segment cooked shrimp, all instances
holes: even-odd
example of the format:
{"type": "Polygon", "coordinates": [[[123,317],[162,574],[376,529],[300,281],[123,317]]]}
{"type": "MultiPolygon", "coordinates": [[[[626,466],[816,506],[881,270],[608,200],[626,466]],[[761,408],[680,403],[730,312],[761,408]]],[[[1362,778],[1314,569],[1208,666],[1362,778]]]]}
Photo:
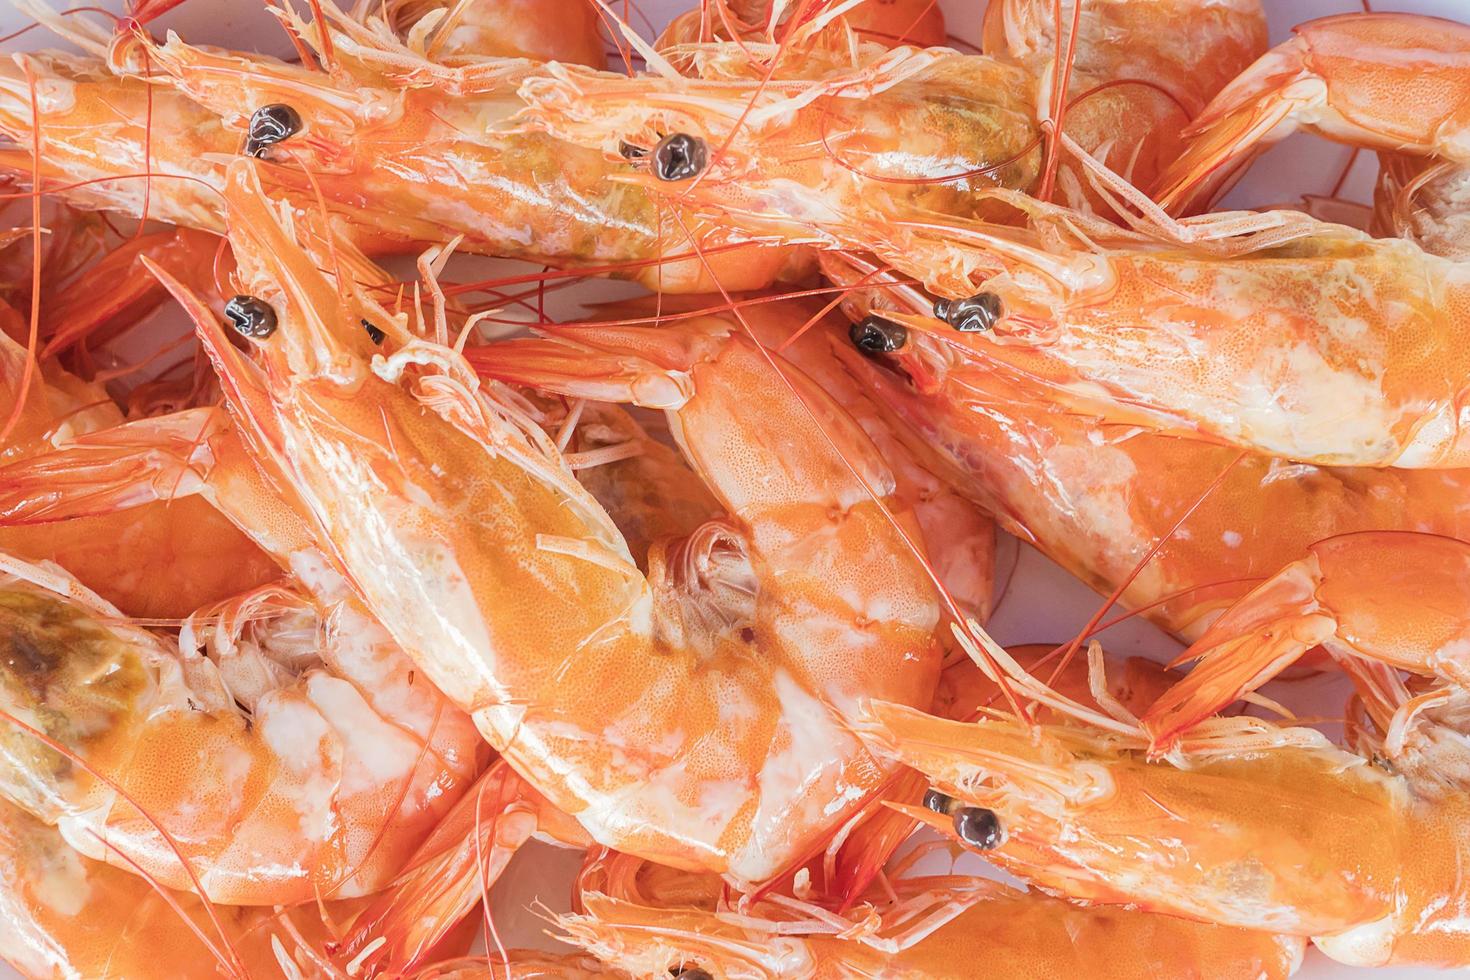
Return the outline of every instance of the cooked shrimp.
{"type": "Polygon", "coordinates": [[[1224,191],[1256,154],[1300,128],[1355,145],[1470,165],[1470,26],[1439,18],[1399,12],[1341,14],[1310,21],[1294,28],[1295,37],[1266,53],[1224,89],[1192,124],[1190,149],[1161,176],[1154,197],[1173,213],[1202,208],[1224,191]]]}
{"type": "Polygon", "coordinates": [[[101,60],[57,53],[16,54],[14,63],[0,65],[0,129],[18,145],[0,150],[0,167],[11,173],[28,175],[41,189],[56,188],[63,200],[77,207],[114,211],[141,217],[147,204],[147,216],[176,225],[217,233],[224,231],[219,195],[219,159],[237,151],[239,136],[225,129],[217,116],[175,91],[115,77],[101,60]],[[39,169],[33,158],[32,80],[34,85],[40,130],[39,169]]]}
{"type": "MultiPolygon", "coordinates": [[[[1105,595],[1123,588],[1120,602],[1182,637],[1196,639],[1219,613],[1316,541],[1348,532],[1379,529],[1420,530],[1470,539],[1470,471],[1333,468],[1294,464],[1211,444],[1103,424],[1085,415],[1063,411],[1008,379],[987,360],[972,357],[932,334],[909,330],[901,347],[887,354],[848,350],[842,359],[877,403],[892,414],[894,430],[928,458],[932,467],[990,509],[1005,527],[1105,595]]],[[[926,308],[927,298],[910,287],[848,292],[853,316],[926,308]]],[[[824,263],[839,282],[852,283],[872,270],[824,263]]]]}
{"type": "Polygon", "coordinates": [[[724,915],[696,907],[649,905],[593,892],[581,895],[582,913],[558,917],[566,936],[604,960],[638,976],[706,976],[719,980],[769,977],[796,980],[848,977],[893,978],[974,977],[977,963],[1000,976],[1132,978],[1145,975],[1178,976],[1197,972],[1214,977],[1285,978],[1301,964],[1303,941],[1121,908],[1084,907],[979,878],[909,878],[893,882],[894,897],[853,921],[831,916],[804,922],[784,916],[767,921],[758,915],[724,915]]]}
{"type": "MultiPolygon", "coordinates": [[[[808,882],[820,884],[830,905],[842,910],[872,883],[917,825],[913,805],[925,798],[926,780],[912,769],[893,782],[863,818],[843,829],[841,839],[833,841],[826,853],[806,866],[808,882]]],[[[1065,647],[1029,644],[1011,648],[1010,652],[1028,673],[1045,678],[1052,691],[1075,702],[1101,710],[1099,694],[1135,714],[1144,712],[1177,678],[1152,661],[1103,654],[1105,693],[1093,687],[1092,656],[1058,660],[1065,647]]],[[[1001,688],[973,662],[962,657],[945,666],[931,711],[943,717],[968,721],[1003,703],[1001,688]]],[[[955,810],[949,832],[955,832],[967,816],[955,810]]],[[[1049,720],[1052,710],[1038,705],[1037,720],[1049,720]]]]}
{"type": "MultiPolygon", "coordinates": [[[[48,826],[8,802],[0,801],[0,956],[29,980],[126,980],[143,977],[214,980],[223,975],[245,977],[288,975],[310,978],[329,976],[317,968],[328,933],[321,909],[313,905],[292,911],[207,905],[187,892],[165,892],[145,879],[78,854],[55,827],[48,826]]],[[[330,916],[345,918],[359,902],[341,901],[324,906],[330,916]]]]}
{"type": "Polygon", "coordinates": [[[901,271],[920,277],[955,310],[981,310],[966,332],[935,316],[899,318],[957,354],[983,360],[1034,396],[1114,422],[1220,442],[1292,460],[1331,465],[1443,468],[1467,465],[1470,449],[1458,408],[1470,369],[1470,345],[1459,342],[1467,301],[1465,268],[1398,239],[1379,239],[1296,212],[1226,213],[1124,233],[1086,215],[1006,193],[1005,198],[1032,216],[1033,228],[1019,229],[952,218],[900,223],[879,256],[901,271]]]}
{"type": "MultiPolygon", "coordinates": [[[[246,597],[226,610],[227,622],[203,633],[187,623],[176,648],[120,619],[116,611],[61,572],[5,559],[4,628],[9,649],[22,652],[6,661],[2,688],[10,720],[2,792],[37,816],[58,826],[73,846],[89,857],[138,871],[168,888],[197,890],[214,903],[279,904],[364,894],[386,883],[475,774],[481,745],[471,723],[430,688],[376,625],[344,599],[322,610],[276,587],[246,597]],[[229,623],[243,621],[243,636],[235,637],[229,623]]],[[[324,594],[331,588],[329,571],[302,568],[324,594]]]]}
{"type": "MultiPolygon", "coordinates": [[[[926,553],[945,589],[967,614],[983,621],[989,616],[992,599],[995,546],[994,524],[990,516],[933,473],[919,456],[894,433],[892,423],[861,384],[856,383],[833,352],[847,347],[846,329],[838,326],[839,317],[825,316],[822,305],[811,300],[761,297],[757,316],[735,315],[760,343],[777,352],[823,389],[858,422],[894,473],[896,495],[918,520],[926,553]]],[[[720,297],[663,297],[658,300],[630,301],[603,307],[611,312],[656,314],[688,313],[725,305],[720,297]]],[[[615,519],[622,523],[617,508],[609,508],[615,519]]]]}
{"type": "Polygon", "coordinates": [[[590,330],[600,348],[552,342],[500,347],[481,362],[578,396],[628,398],[674,411],[681,445],[731,515],[650,556],[650,575],[639,573],[609,517],[573,479],[539,429],[495,386],[481,386],[453,351],[418,341],[370,369],[372,342],[359,323],[394,320],[345,280],[334,284],[290,238],[288,213],[261,197],[249,160],[231,168],[231,238],[245,291],[270,309],[279,328],[252,345],[263,367],[250,367],[225,339],[215,318],[179,287],[255,445],[279,466],[370,607],[441,690],[474,715],[482,732],[524,777],[601,842],[671,863],[759,879],[800,851],[884,777],[844,726],[840,713],[860,695],[885,690],[904,702],[928,703],[937,674],[937,597],[891,511],[891,477],[860,429],[802,379],[782,385],[764,358],[722,321],[701,321],[680,332],[590,330]]]}
{"type": "MultiPolygon", "coordinates": [[[[1465,826],[1463,704],[1430,711],[1405,695],[1386,715],[1422,738],[1382,737],[1372,753],[1393,763],[1393,774],[1334,746],[1313,729],[1279,727],[1256,719],[1215,719],[1197,727],[1165,760],[1149,761],[1147,733],[1130,719],[1097,712],[1036,692],[1070,717],[1061,722],[1026,727],[998,712],[976,724],[953,723],[904,707],[875,704],[869,733],[874,746],[923,771],[940,791],[964,804],[990,811],[989,858],[1043,887],[1085,901],[1131,905],[1219,924],[1310,937],[1329,957],[1357,965],[1411,964],[1461,967],[1470,962],[1460,867],[1470,847],[1465,826]]],[[[1021,686],[1025,679],[1017,666],[1004,669],[1021,686]]],[[[991,658],[1004,664],[1004,654],[989,643],[991,658]]]]}
{"type": "Polygon", "coordinates": [[[832,226],[897,211],[971,212],[973,189],[995,185],[1030,187],[1041,169],[1040,136],[1027,72],[1006,62],[939,49],[883,49],[875,45],[838,46],[820,34],[789,39],[785,56],[767,82],[733,42],[682,49],[697,77],[650,75],[632,77],[570,69],[528,75],[520,86],[525,123],[574,144],[598,148],[609,158],[626,145],[652,151],[667,134],[677,134],[705,149],[696,165],[677,172],[655,168],[622,177],[678,203],[696,204],[716,215],[732,236],[823,242],[832,226]]]}

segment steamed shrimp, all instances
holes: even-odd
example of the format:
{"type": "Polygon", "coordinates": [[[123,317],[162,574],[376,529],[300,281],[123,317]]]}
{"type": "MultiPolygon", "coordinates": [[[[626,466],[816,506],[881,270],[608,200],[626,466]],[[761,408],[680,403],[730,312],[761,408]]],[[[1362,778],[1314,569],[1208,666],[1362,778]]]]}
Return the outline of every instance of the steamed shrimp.
{"type": "Polygon", "coordinates": [[[947,218],[901,223],[878,255],[897,269],[920,277],[939,300],[928,315],[896,317],[960,357],[984,362],[1030,396],[1121,424],[1219,442],[1286,459],[1329,465],[1453,468],[1470,462],[1470,444],[1459,409],[1470,367],[1460,333],[1466,321],[1466,267],[1427,253],[1411,242],[1377,238],[1297,212],[1225,213],[1124,233],[1088,216],[1007,193],[1004,198],[1032,217],[1025,229],[947,218]]]}
{"type": "MultiPolygon", "coordinates": [[[[225,622],[202,630],[188,622],[175,644],[126,623],[114,609],[64,574],[7,558],[3,596],[5,642],[14,655],[5,661],[0,687],[8,720],[0,792],[64,834],[86,856],[135,871],[170,889],[195,891],[215,904],[276,904],[361,895],[387,883],[476,772],[481,743],[468,719],[415,677],[413,668],[380,629],[345,600],[326,608],[272,587],[225,607],[225,622]]],[[[325,590],[326,569],[302,569],[325,590]]]]}
{"type": "Polygon", "coordinates": [[[458,69],[438,65],[400,43],[385,26],[364,27],[329,6],[333,27],[292,22],[303,37],[319,41],[327,31],[341,69],[335,75],[257,55],[196,48],[175,37],[160,45],[141,32],[117,38],[78,18],[62,18],[31,0],[24,9],[92,53],[91,58],[31,54],[0,76],[0,128],[19,145],[0,160],[11,172],[33,172],[31,82],[37,87],[41,180],[70,202],[140,215],[144,212],[182,226],[222,232],[224,165],[242,150],[265,155],[275,163],[264,171],[272,190],[315,207],[320,193],[330,226],[373,255],[412,252],[457,238],[463,250],[623,274],[664,291],[711,289],[711,274],[735,288],[754,288],[805,268],[792,249],[756,247],[698,257],[707,235],[697,218],[607,177],[619,171],[598,154],[539,135],[499,132],[519,106],[514,82],[538,63],[495,57],[458,69]],[[273,136],[257,146],[247,134],[267,117],[273,136]]]}
{"type": "MultiPolygon", "coordinates": [[[[1046,191],[1054,180],[1069,204],[1106,207],[1072,157],[1050,153],[1062,175],[1044,174],[1042,145],[1057,113],[1046,50],[1055,47],[1050,2],[994,6],[988,31],[1005,49],[974,57],[945,49],[885,48],[851,42],[839,25],[805,24],[776,45],[678,45],[669,57],[689,78],[666,71],[631,78],[565,68],[527,75],[520,85],[526,125],[611,156],[628,146],[650,149],[672,134],[706,149],[692,165],[675,172],[654,168],[638,182],[676,204],[697,206],[734,241],[782,240],[861,249],[892,217],[930,213],[960,215],[995,214],[990,201],[976,191],[993,187],[1046,191]],[[770,80],[752,58],[780,58],[770,80]]],[[[1089,4],[1072,52],[1089,69],[1074,80],[1076,124],[1061,122],[1062,131],[1136,181],[1147,180],[1168,159],[1187,116],[1265,45],[1264,18],[1255,0],[1219,4],[1190,1],[1138,5],[1106,1],[1089,4]],[[1196,28],[1193,43],[1167,43],[1180,17],[1196,28]]]]}
{"type": "MultiPolygon", "coordinates": [[[[1419,530],[1470,538],[1470,470],[1361,469],[1294,464],[1203,442],[1108,425],[1086,415],[1060,410],[984,361],[927,332],[911,331],[890,354],[848,349],[843,360],[876,402],[894,415],[896,431],[948,481],[987,506],[1007,530],[1036,547],[1102,594],[1122,589],[1120,602],[1180,636],[1195,639],[1222,610],[1319,539],[1360,530],[1419,530]]],[[[911,287],[889,287],[848,292],[854,316],[923,309],[929,300],[911,287]]],[[[824,265],[839,282],[854,283],[870,268],[824,265]]]]}
{"type": "MultiPolygon", "coordinates": [[[[1007,676],[1066,716],[1052,723],[1027,726],[998,711],[975,725],[952,722],[899,706],[874,704],[868,732],[873,745],[924,772],[941,793],[994,815],[987,856],[1012,872],[1059,894],[1096,903],[1129,905],[1214,923],[1309,938],[1331,958],[1357,965],[1418,964],[1448,967],[1470,964],[1464,924],[1469,905],[1459,871],[1470,845],[1465,829],[1463,695],[1426,703],[1388,687],[1373,696],[1372,729],[1358,739],[1363,754],[1388,761],[1387,772],[1305,728],[1288,728],[1253,719],[1212,719],[1196,727],[1164,759],[1150,760],[1150,736],[1129,714],[1093,711],[1029,685],[1019,667],[1007,667],[1007,676]]],[[[991,658],[1004,662],[1004,653],[987,642],[991,658]]]]}
{"type": "Polygon", "coordinates": [[[505,345],[483,362],[575,396],[628,399],[670,410],[683,449],[730,515],[650,554],[648,576],[639,572],[609,517],[576,482],[533,421],[494,385],[481,386],[454,350],[414,340],[371,368],[374,345],[361,322],[402,324],[346,279],[334,283],[290,237],[290,211],[261,197],[253,163],[240,161],[230,171],[231,238],[244,290],[267,307],[279,329],[257,333],[252,366],[227,342],[216,319],[178,286],[256,450],[280,470],[366,603],[440,690],[471,714],[489,741],[548,801],[576,818],[595,840],[667,862],[757,879],[780,867],[882,780],[884,773],[847,732],[840,713],[860,695],[882,690],[908,703],[928,703],[937,674],[937,597],[911,545],[911,517],[894,511],[891,476],[858,426],[794,373],[781,385],[765,359],[724,321],[699,321],[680,331],[590,331],[600,346],[505,345]]]}
{"type": "MultiPolygon", "coordinates": [[[[892,424],[868,392],[845,371],[834,352],[847,344],[834,316],[826,315],[818,302],[802,298],[748,297],[760,310],[750,317],[741,312],[746,300],[738,298],[732,316],[759,341],[817,383],[829,397],[841,404],[874,443],[894,474],[896,495],[918,520],[925,549],[941,584],[967,615],[986,621],[991,608],[995,557],[994,523],[988,515],[933,472],[894,432],[892,424]]],[[[668,297],[657,300],[628,301],[605,307],[609,312],[648,314],[651,321],[655,312],[676,317],[724,306],[722,297],[668,297]]],[[[609,507],[615,519],[622,523],[617,508],[609,507]]]]}
{"type": "Polygon", "coordinates": [[[1000,976],[1055,977],[1089,976],[1120,977],[1194,975],[1284,978],[1294,972],[1304,952],[1301,940],[1118,908],[1078,906],[1037,893],[1026,893],[994,881],[956,876],[894,879],[886,892],[876,888],[849,917],[809,914],[810,904],[800,900],[729,909],[717,905],[718,879],[707,884],[702,897],[698,882],[656,880],[644,888],[623,869],[606,883],[594,878],[582,886],[578,912],[556,920],[565,937],[634,976],[704,976],[721,980],[732,978],[957,978],[974,976],[977,963],[1000,976]]]}

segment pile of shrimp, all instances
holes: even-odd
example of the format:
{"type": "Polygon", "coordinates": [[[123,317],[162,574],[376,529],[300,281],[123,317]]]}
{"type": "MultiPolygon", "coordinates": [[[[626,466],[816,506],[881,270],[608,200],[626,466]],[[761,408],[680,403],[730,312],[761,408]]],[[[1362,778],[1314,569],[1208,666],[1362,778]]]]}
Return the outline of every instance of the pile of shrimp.
{"type": "Polygon", "coordinates": [[[241,12],[226,0],[137,0],[115,11],[10,0],[23,22],[0,76],[0,957],[24,978],[653,978],[1288,977],[1311,956],[1356,966],[1470,967],[1470,31],[1470,24],[1366,9],[1303,23],[1270,48],[1261,0],[989,0],[978,47],[950,36],[935,0],[703,0],[658,28],[636,4],[587,0],[259,0],[276,55],[183,28],[241,12]],[[1379,157],[1371,204],[1326,193],[1288,204],[1218,202],[1271,146],[1300,131],[1379,157]],[[986,627],[1008,592],[1007,541],[1033,547],[1099,595],[1079,632],[1032,620],[1028,644],[1000,645],[986,627]],[[531,949],[507,941],[507,867],[533,840],[570,852],[576,879],[538,882],[531,949]],[[1172,663],[1108,652],[1098,634],[1136,615],[1179,642],[1172,663]],[[1309,705],[1301,680],[1342,695],[1340,712],[1309,705]]]}

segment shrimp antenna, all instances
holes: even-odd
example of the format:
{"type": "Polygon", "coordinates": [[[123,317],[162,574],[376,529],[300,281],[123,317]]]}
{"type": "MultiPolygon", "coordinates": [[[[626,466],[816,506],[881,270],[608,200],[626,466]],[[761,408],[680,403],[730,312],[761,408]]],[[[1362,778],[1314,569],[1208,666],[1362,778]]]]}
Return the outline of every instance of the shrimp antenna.
{"type": "MultiPolygon", "coordinates": [[[[156,877],[130,856],[93,829],[87,829],[96,841],[127,864],[131,870],[145,881],[205,947],[221,966],[232,975],[238,976],[243,980],[249,980],[249,973],[241,963],[237,968],[215,945],[183,909],[174,893],[157,881],[156,877]]],[[[207,907],[212,903],[201,897],[200,902],[207,907]]]]}
{"type": "MultiPolygon", "coordinates": [[[[32,194],[32,240],[33,244],[30,310],[26,355],[17,397],[5,424],[0,430],[0,446],[4,446],[19,421],[28,398],[36,369],[41,296],[41,215],[39,194],[32,194]]],[[[28,59],[23,59],[22,64],[27,80],[32,117],[32,162],[39,180],[41,135],[40,116],[35,77],[28,59]]]]}
{"type": "Polygon", "coordinates": [[[1080,25],[1081,0],[1073,0],[1073,13],[1064,54],[1062,43],[1062,0],[1053,0],[1052,6],[1055,34],[1055,51],[1051,84],[1051,104],[1048,122],[1046,160],[1042,180],[1038,192],[1040,200],[1049,202],[1054,191],[1056,175],[1060,165],[1059,143],[1067,111],[1066,96],[1076,55],[1076,40],[1080,25]]]}

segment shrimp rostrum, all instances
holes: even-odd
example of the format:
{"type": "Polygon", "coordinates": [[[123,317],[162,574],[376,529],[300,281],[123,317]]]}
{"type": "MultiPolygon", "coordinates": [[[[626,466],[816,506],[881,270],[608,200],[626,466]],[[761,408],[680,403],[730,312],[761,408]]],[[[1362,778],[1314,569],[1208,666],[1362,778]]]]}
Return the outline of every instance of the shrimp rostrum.
{"type": "Polygon", "coordinates": [[[181,286],[176,293],[190,311],[256,451],[274,460],[366,604],[441,691],[472,714],[482,733],[528,781],[604,843],[673,864],[759,879],[775,871],[878,784],[885,773],[841,720],[861,694],[884,690],[903,703],[926,704],[936,685],[938,600],[912,541],[912,517],[887,509],[893,479],[856,424],[792,371],[781,384],[764,356],[724,321],[698,321],[681,331],[592,331],[596,345],[533,341],[488,352],[481,362],[497,373],[597,398],[631,400],[669,410],[683,450],[729,514],[656,551],[641,574],[608,515],[576,481],[544,433],[499,385],[483,384],[456,351],[417,338],[346,277],[333,281],[293,239],[290,207],[262,197],[251,161],[238,161],[226,189],[241,287],[263,310],[248,361],[230,345],[216,319],[181,286]],[[381,360],[364,320],[407,342],[381,360]]]}

